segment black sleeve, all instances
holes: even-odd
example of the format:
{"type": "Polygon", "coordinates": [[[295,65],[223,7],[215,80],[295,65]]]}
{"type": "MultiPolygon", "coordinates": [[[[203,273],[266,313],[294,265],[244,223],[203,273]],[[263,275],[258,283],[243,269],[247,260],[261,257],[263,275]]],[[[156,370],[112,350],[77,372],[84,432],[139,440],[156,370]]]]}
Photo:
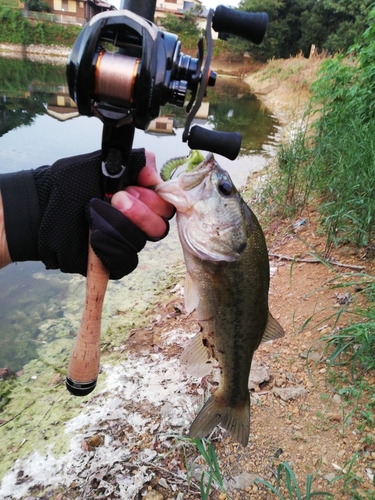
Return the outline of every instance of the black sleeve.
{"type": "Polygon", "coordinates": [[[12,173],[0,174],[0,189],[2,197],[4,213],[4,220],[7,242],[10,255],[13,262],[31,260],[40,260],[38,252],[38,233],[40,222],[40,211],[38,195],[34,179],[33,170],[12,173]]]}

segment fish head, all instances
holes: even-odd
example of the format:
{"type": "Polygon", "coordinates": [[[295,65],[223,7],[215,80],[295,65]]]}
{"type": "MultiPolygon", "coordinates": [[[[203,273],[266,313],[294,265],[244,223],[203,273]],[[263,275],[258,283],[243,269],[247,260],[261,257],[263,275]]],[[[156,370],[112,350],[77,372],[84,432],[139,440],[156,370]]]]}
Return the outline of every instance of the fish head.
{"type": "Polygon", "coordinates": [[[228,173],[219,166],[213,155],[209,154],[204,161],[192,170],[181,174],[175,178],[158,185],[155,189],[160,196],[171,203],[176,207],[179,235],[183,248],[202,260],[221,261],[235,261],[240,259],[246,247],[248,236],[248,230],[246,222],[247,213],[244,202],[234,185],[228,173]]]}

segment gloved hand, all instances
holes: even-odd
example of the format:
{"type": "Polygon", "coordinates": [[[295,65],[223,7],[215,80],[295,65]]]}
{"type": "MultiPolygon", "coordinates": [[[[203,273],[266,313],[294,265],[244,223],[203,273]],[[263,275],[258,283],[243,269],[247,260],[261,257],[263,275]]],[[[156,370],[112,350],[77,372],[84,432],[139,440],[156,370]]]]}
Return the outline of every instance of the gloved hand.
{"type": "MultiPolygon", "coordinates": [[[[12,261],[42,260],[47,269],[60,269],[64,272],[86,275],[89,227],[91,227],[91,244],[95,252],[110,272],[110,279],[119,279],[134,270],[138,262],[138,253],[144,246],[147,239],[154,240],[160,239],[168,233],[167,218],[173,215],[173,208],[161,200],[156,193],[144,187],[130,187],[114,196],[112,206],[102,200],[103,195],[100,151],[93,153],[60,160],[51,166],[41,167],[33,171],[26,171],[0,176],[0,187],[4,206],[5,228],[9,251],[12,261]],[[23,202],[21,207],[15,205],[15,192],[18,192],[18,203],[22,197],[23,202]]],[[[156,172],[153,155],[141,149],[132,151],[127,170],[130,176],[127,182],[137,179],[141,186],[150,186],[161,181],[156,172]]]]}

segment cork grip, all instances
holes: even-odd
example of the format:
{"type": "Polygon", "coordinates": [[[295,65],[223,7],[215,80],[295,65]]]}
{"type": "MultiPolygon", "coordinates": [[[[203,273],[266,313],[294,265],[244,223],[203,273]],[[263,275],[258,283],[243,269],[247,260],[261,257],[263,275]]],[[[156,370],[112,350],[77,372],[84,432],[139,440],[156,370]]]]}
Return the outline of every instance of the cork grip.
{"type": "Polygon", "coordinates": [[[84,396],[88,394],[95,388],[98,376],[100,363],[100,336],[102,308],[109,277],[109,273],[100,260],[89,245],[85,305],[80,326],[70,358],[66,380],[66,385],[70,393],[77,396],[84,396]]]}

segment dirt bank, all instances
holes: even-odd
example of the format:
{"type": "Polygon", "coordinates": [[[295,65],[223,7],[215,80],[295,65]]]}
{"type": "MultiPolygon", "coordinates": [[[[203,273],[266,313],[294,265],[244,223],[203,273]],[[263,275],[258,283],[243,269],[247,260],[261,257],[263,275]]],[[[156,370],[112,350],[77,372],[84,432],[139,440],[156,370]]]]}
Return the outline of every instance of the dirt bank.
{"type": "Polygon", "coordinates": [[[286,125],[301,118],[306,109],[310,94],[310,87],[314,80],[317,72],[322,60],[319,56],[308,59],[300,56],[284,60],[273,60],[258,70],[244,75],[244,80],[250,87],[253,93],[259,97],[272,111],[278,118],[282,124],[286,125]]]}

